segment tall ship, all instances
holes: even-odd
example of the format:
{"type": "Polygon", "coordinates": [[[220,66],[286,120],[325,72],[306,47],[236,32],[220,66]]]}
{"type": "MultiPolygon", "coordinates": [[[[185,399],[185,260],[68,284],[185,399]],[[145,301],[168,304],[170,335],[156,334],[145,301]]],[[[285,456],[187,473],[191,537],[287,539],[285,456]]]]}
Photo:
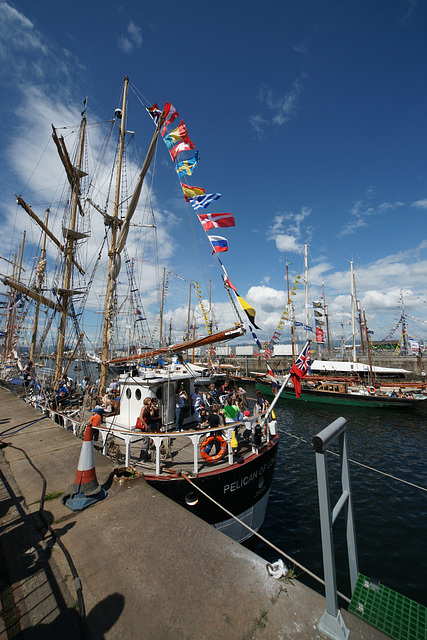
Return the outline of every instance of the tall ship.
{"type": "Polygon", "coordinates": [[[92,174],[88,159],[89,106],[85,100],[79,126],[52,128],[52,137],[66,176],[67,194],[62,197],[61,221],[54,221],[50,206],[46,210],[45,219],[20,195],[16,195],[19,209],[23,209],[40,231],[40,244],[37,250],[39,268],[25,281],[15,273],[3,277],[3,283],[24,301],[26,312],[7,334],[3,350],[4,355],[26,331],[31,334],[29,356],[33,370],[33,391],[38,402],[53,415],[67,415],[67,405],[53,407],[48,398],[58,393],[64,377],[78,364],[80,377],[99,366],[97,384],[100,396],[105,393],[113,375],[116,379],[115,411],[103,413],[98,428],[106,455],[112,439],[123,448],[125,466],[135,468],[153,487],[240,542],[247,539],[262,526],[270,492],[279,441],[275,422],[267,413],[259,414],[253,406],[228,415],[223,405],[235,406],[234,389],[223,390],[215,403],[202,377],[215,372],[215,346],[243,335],[246,329],[242,316],[254,324],[255,310],[238,294],[220,259],[228,249],[227,239],[216,232],[236,224],[231,213],[206,214],[206,208],[222,196],[188,184],[200,157],[176,108],[168,101],[162,110],[155,104],[143,104],[143,114],[154,129],[144,159],[129,156],[135,134],[128,121],[129,92],[144,102],[126,77],[104,141],[95,145],[102,154],[92,174]],[[210,294],[203,297],[201,285],[172,271],[173,265],[155,270],[151,264],[158,256],[158,241],[148,241],[148,233],[161,234],[161,214],[157,220],[153,205],[154,160],[159,152],[158,143],[162,138],[175,169],[189,215],[202,226],[210,256],[217,260],[223,284],[235,321],[224,327],[215,318],[210,294]],[[166,300],[175,308],[186,308],[183,299],[171,298],[169,281],[175,277],[190,288],[186,326],[172,329],[173,312],[166,313],[166,300]],[[158,402],[158,420],[146,430],[140,428],[141,409],[154,399],[158,402]],[[183,391],[187,399],[186,414],[177,430],[177,399],[183,391]],[[153,315],[149,301],[154,298],[152,279],[159,279],[158,315],[153,315]],[[200,386],[205,422],[200,421],[200,406],[195,411],[191,401],[200,386]],[[206,365],[197,371],[193,357],[204,348],[206,365]],[[49,375],[41,379],[42,354],[50,357],[49,375]],[[101,337],[95,337],[89,330],[95,320],[101,337]],[[146,456],[140,455],[148,440],[150,448],[146,456]],[[197,315],[190,303],[191,299],[200,306],[197,315]],[[128,282],[125,295],[120,294],[125,278],[128,282]],[[199,316],[203,319],[204,329],[196,326],[199,316]],[[209,418],[217,411],[219,423],[209,418]],[[112,152],[107,146],[116,137],[112,152]],[[112,171],[107,172],[107,161],[112,163],[112,171]],[[54,250],[59,250],[59,258],[53,259],[54,250]]]}

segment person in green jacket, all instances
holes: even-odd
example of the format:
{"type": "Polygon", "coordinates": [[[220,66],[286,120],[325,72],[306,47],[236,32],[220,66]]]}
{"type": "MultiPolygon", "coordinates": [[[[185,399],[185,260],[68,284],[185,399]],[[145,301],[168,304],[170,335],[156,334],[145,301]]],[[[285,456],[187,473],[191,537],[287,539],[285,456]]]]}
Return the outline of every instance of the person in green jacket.
{"type": "Polygon", "coordinates": [[[239,408],[234,404],[233,399],[229,397],[226,404],[223,408],[221,412],[224,415],[226,424],[231,423],[236,421],[239,413],[239,408]]]}

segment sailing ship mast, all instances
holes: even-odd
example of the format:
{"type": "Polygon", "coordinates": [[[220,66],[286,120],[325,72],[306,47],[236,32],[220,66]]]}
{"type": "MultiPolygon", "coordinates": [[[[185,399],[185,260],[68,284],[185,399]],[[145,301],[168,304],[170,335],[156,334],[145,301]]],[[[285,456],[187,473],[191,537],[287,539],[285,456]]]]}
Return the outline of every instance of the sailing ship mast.
{"type": "MultiPolygon", "coordinates": [[[[44,278],[46,259],[45,260],[46,252],[46,245],[47,235],[45,231],[43,235],[43,240],[42,244],[41,257],[37,267],[37,277],[36,292],[40,294],[41,292],[44,278]]],[[[40,298],[36,302],[33,321],[32,334],[30,349],[30,361],[34,362],[36,350],[36,343],[38,324],[40,304],[40,298]]],[[[50,210],[48,208],[46,211],[45,224],[47,228],[50,210]]]]}
{"type": "MultiPolygon", "coordinates": [[[[305,274],[305,319],[306,327],[310,326],[309,325],[309,303],[308,280],[308,244],[305,244],[304,247],[305,274]]],[[[309,331],[307,328],[306,333],[306,340],[309,340],[309,331]]]]}
{"type": "Polygon", "coordinates": [[[109,254],[109,262],[103,335],[100,374],[100,389],[106,388],[108,377],[108,365],[109,351],[113,333],[113,323],[115,307],[115,294],[116,280],[120,272],[121,254],[125,246],[131,220],[135,212],[141,192],[144,179],[152,159],[160,130],[164,122],[164,113],[160,116],[145,159],[138,178],[137,183],[127,209],[126,215],[122,222],[119,218],[120,192],[121,182],[121,174],[125,136],[126,109],[129,78],[125,76],[122,107],[120,115],[121,121],[119,139],[119,150],[113,215],[111,219],[112,230],[109,254]],[[121,224],[120,232],[117,238],[118,225],[121,224]]]}
{"type": "Polygon", "coordinates": [[[326,302],[325,293],[324,283],[322,281],[323,302],[323,306],[324,314],[326,322],[327,338],[327,350],[329,355],[330,349],[330,342],[329,323],[329,319],[327,310],[327,306],[326,302]]]}
{"type": "Polygon", "coordinates": [[[356,309],[358,320],[360,337],[361,341],[361,352],[363,355],[364,351],[364,347],[363,328],[362,313],[359,302],[357,296],[356,284],[354,274],[353,275],[354,292],[356,309]]]}
{"type": "Polygon", "coordinates": [[[366,336],[367,348],[368,352],[368,356],[370,371],[370,377],[371,385],[375,384],[374,383],[374,378],[372,361],[371,354],[371,347],[369,337],[369,332],[367,326],[365,311],[365,309],[363,309],[363,320],[366,336]]]}
{"type": "Polygon", "coordinates": [[[165,290],[165,282],[166,270],[164,267],[163,269],[162,293],[161,300],[160,314],[159,323],[159,347],[161,347],[163,336],[163,312],[164,308],[165,290]]]}
{"type": "Polygon", "coordinates": [[[410,355],[411,351],[409,347],[406,323],[406,319],[403,294],[401,290],[400,297],[401,295],[402,307],[401,323],[402,325],[402,335],[401,339],[403,347],[403,355],[410,355]]]}
{"type": "Polygon", "coordinates": [[[351,260],[351,312],[352,334],[352,346],[353,362],[357,362],[356,355],[356,344],[355,321],[355,302],[354,283],[353,260],[351,260]]]}
{"type": "Polygon", "coordinates": [[[86,106],[85,106],[80,127],[80,134],[76,167],[72,167],[65,148],[65,144],[62,138],[58,138],[55,128],[53,126],[53,138],[57,146],[62,161],[67,171],[67,175],[72,187],[73,196],[72,201],[70,224],[69,229],[62,228],[67,241],[65,252],[66,259],[65,264],[65,272],[63,284],[63,288],[59,291],[62,299],[62,304],[57,349],[55,376],[55,383],[58,383],[62,376],[62,366],[64,355],[66,328],[69,311],[69,305],[70,299],[74,292],[70,290],[72,272],[75,241],[79,238],[84,237],[84,234],[77,234],[76,229],[77,209],[81,210],[79,197],[80,191],[80,180],[85,174],[82,170],[82,166],[86,127],[86,106]],[[71,169],[72,176],[69,175],[71,169]]]}
{"type": "Polygon", "coordinates": [[[106,386],[108,374],[107,367],[107,362],[109,353],[110,335],[112,331],[112,317],[114,310],[113,291],[115,291],[115,279],[118,275],[118,270],[115,266],[116,256],[116,242],[119,219],[118,215],[119,211],[120,197],[121,179],[125,133],[127,98],[129,79],[125,76],[124,84],[122,108],[120,118],[121,118],[119,138],[119,148],[113,211],[113,215],[111,221],[111,237],[109,255],[109,261],[107,281],[106,301],[103,331],[103,340],[101,357],[100,386],[101,392],[106,386]]]}
{"type": "Polygon", "coordinates": [[[294,348],[294,327],[293,308],[291,304],[291,301],[289,287],[289,273],[288,260],[286,263],[286,269],[287,291],[287,308],[290,315],[291,323],[291,343],[292,359],[292,363],[296,362],[295,361],[294,348]]]}
{"type": "Polygon", "coordinates": [[[26,233],[24,230],[22,245],[19,245],[18,250],[18,254],[15,255],[15,259],[13,265],[13,272],[12,279],[7,278],[3,278],[3,283],[10,286],[9,307],[6,329],[6,337],[4,345],[4,358],[7,358],[14,346],[15,323],[16,319],[16,309],[17,303],[16,298],[13,293],[12,289],[17,289],[13,286],[13,282],[20,282],[25,241],[26,233]]]}

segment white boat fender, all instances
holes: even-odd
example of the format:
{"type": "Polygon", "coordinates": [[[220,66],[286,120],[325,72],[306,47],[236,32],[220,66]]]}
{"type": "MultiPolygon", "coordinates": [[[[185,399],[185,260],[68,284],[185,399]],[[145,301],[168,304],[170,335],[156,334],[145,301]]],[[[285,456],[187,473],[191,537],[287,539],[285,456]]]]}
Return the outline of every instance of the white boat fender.
{"type": "Polygon", "coordinates": [[[277,422],[276,420],[272,420],[268,425],[270,432],[271,435],[274,436],[277,434],[277,422]]]}
{"type": "Polygon", "coordinates": [[[279,579],[288,575],[288,569],[284,563],[280,558],[278,561],[272,564],[268,563],[266,565],[267,570],[268,574],[276,579],[279,579]]]}

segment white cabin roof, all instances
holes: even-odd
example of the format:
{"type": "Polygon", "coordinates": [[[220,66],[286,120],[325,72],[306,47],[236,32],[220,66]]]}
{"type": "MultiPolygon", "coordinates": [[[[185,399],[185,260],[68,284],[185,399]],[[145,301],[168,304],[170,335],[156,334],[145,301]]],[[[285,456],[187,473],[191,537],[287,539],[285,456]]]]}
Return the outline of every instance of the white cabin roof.
{"type": "MultiPolygon", "coordinates": [[[[368,364],[342,361],[332,361],[315,360],[311,365],[311,370],[313,373],[318,372],[342,372],[349,373],[354,372],[356,373],[361,372],[370,372],[370,367],[368,364]]],[[[404,374],[411,373],[410,371],[399,368],[390,368],[386,367],[372,366],[373,373],[393,374],[394,373],[404,374]]]]}

